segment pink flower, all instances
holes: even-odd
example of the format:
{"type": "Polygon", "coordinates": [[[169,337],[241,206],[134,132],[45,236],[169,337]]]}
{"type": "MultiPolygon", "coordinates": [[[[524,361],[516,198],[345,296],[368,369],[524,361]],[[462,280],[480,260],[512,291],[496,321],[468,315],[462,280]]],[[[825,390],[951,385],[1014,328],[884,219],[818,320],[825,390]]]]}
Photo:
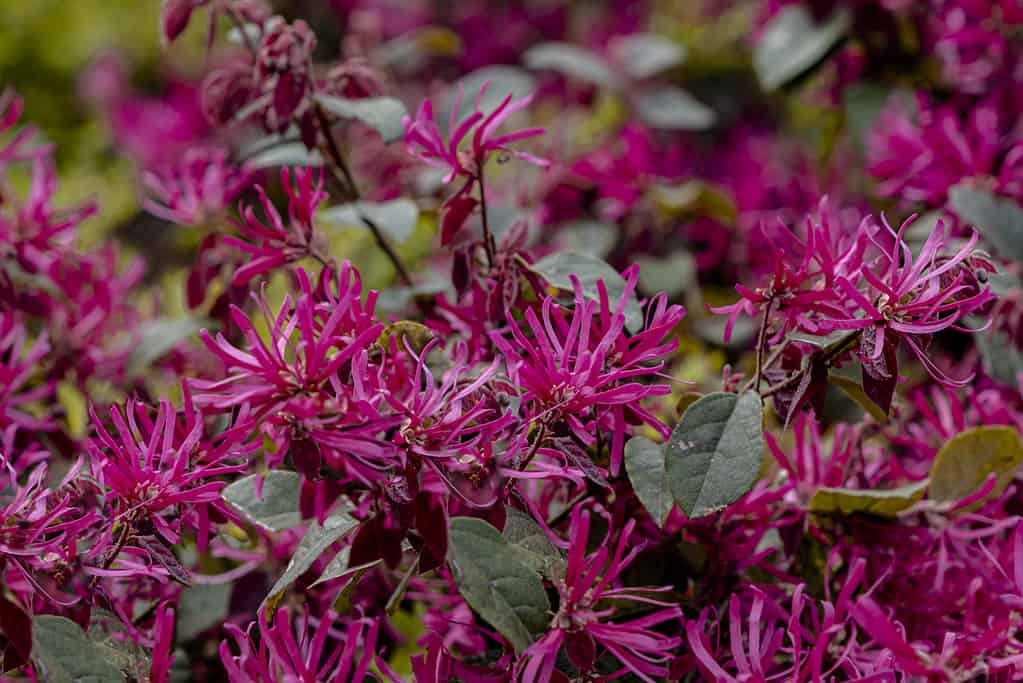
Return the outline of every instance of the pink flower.
{"type": "Polygon", "coordinates": [[[256,186],[266,223],[256,217],[254,206],[245,206],[242,210],[243,222],[237,225],[248,241],[233,237],[226,237],[226,242],[252,255],[252,260],[237,270],[232,279],[233,286],[244,286],[256,276],[307,257],[313,257],[325,264],[325,258],[319,254],[315,241],[313,217],[317,208],[328,196],[323,190],[323,174],[311,168],[296,168],[290,174],[288,168],[281,168],[281,183],[288,198],[288,219],[287,224],[261,186],[256,186]]]}
{"type": "Polygon", "coordinates": [[[52,350],[45,333],[38,337],[29,346],[28,333],[23,323],[11,313],[0,313],[0,430],[11,426],[33,431],[49,431],[57,427],[52,417],[33,415],[27,408],[37,402],[51,397],[54,390],[53,382],[43,382],[33,386],[30,381],[40,365],[52,350]]]}
{"type": "MultiPolygon", "coordinates": [[[[598,657],[605,651],[621,663],[621,669],[612,674],[614,678],[631,674],[648,683],[654,683],[655,677],[667,676],[672,651],[682,643],[681,638],[663,635],[651,627],[682,619],[682,611],[677,605],[652,598],[647,593],[672,590],[669,586],[653,589],[614,587],[642,548],[642,544],[628,544],[636,521],[631,519],[621,531],[616,545],[611,545],[611,530],[594,552],[586,554],[592,513],[580,506],[573,509],[569,534],[569,552],[564,575],[555,581],[561,602],[546,634],[526,649],[515,668],[522,681],[551,682],[560,650],[564,647],[569,660],[584,674],[592,673],[598,657]],[[611,601],[618,605],[633,601],[664,608],[635,619],[612,621],[617,607],[601,605],[611,601]]],[[[610,525],[610,516],[598,509],[605,516],[610,525]]]]}
{"type": "Polygon", "coordinates": [[[151,213],[174,223],[185,225],[199,225],[224,213],[243,190],[247,189],[253,173],[244,167],[238,167],[229,162],[227,150],[215,147],[207,148],[200,147],[188,150],[174,165],[152,169],[145,172],[143,179],[148,195],[143,201],[144,207],[151,213]]]}
{"type": "Polygon", "coordinates": [[[945,202],[949,188],[965,178],[995,176],[999,190],[1020,198],[1023,179],[1023,141],[1013,131],[1013,116],[1003,113],[995,100],[982,101],[964,113],[949,105],[935,106],[920,98],[913,116],[894,106],[883,112],[868,141],[869,172],[880,181],[879,190],[885,196],[896,197],[906,202],[921,202],[937,206],[945,202]]]}
{"type": "Polygon", "coordinates": [[[183,424],[179,422],[179,412],[166,401],[161,402],[154,422],[146,406],[136,401],[128,401],[123,412],[116,406],[111,407],[109,415],[116,430],[109,431],[97,415],[92,413],[96,436],[86,442],[94,477],[113,494],[112,518],[124,529],[138,528],[140,524],[149,525],[169,543],[178,543],[183,520],[205,539],[209,525],[207,505],[220,506],[220,492],[227,483],[221,476],[242,471],[246,468],[245,460],[259,444],[241,445],[242,433],[234,429],[207,439],[202,415],[195,410],[187,390],[183,424]]]}
{"type": "Polygon", "coordinates": [[[780,318],[781,324],[774,334],[779,337],[795,327],[816,333],[820,325],[815,321],[820,315],[841,314],[844,295],[838,291],[837,282],[839,276],[858,280],[872,225],[866,218],[853,235],[838,232],[828,211],[826,200],[822,200],[818,214],[806,218],[803,238],[781,225],[774,235],[764,230],[774,256],[774,274],[768,284],[754,291],[738,283],[734,286],[741,298],[734,304],[709,309],[714,313],[728,315],[723,340],[729,341],[736,321],[741,315],[756,317],[767,307],[775,320],[780,318]]]}
{"type": "MultiPolygon", "coordinates": [[[[49,145],[42,145],[32,146],[32,141],[36,134],[36,129],[32,126],[26,126],[12,135],[6,142],[0,141],[0,172],[4,171],[6,166],[10,164],[40,159],[49,154],[53,147],[49,145]]],[[[0,137],[13,130],[23,112],[23,100],[10,88],[0,92],[0,137]]]]}
{"type": "Polygon", "coordinates": [[[866,286],[862,290],[847,276],[838,277],[838,285],[857,309],[857,314],[827,318],[820,324],[826,331],[863,329],[859,352],[867,368],[872,362],[878,373],[885,375],[892,372],[885,345],[891,348],[902,338],[936,380],[949,384],[963,385],[972,379],[954,380],[941,371],[925,352],[927,336],[948,328],[965,329],[960,324],[965,316],[978,310],[995,299],[994,295],[978,273],[994,273],[994,266],[973,251],[979,237],[974,232],[968,241],[953,254],[945,253],[947,231],[941,220],[915,257],[902,238],[913,219],[906,220],[897,233],[881,218],[891,246],[887,247],[871,237],[880,254],[875,264],[861,271],[866,286]]]}
{"type": "Polygon", "coordinates": [[[510,340],[496,331],[490,333],[491,340],[505,356],[512,380],[524,390],[522,399],[529,407],[528,417],[531,422],[549,425],[564,421],[574,436],[587,446],[597,444],[596,433],[601,430],[612,433],[611,472],[615,476],[620,468],[627,426],[626,416],[635,417],[668,436],[671,430],[639,404],[644,398],[669,393],[669,387],[664,384],[645,384],[634,380],[642,377],[653,378],[664,365],[663,359],[674,350],[676,341],[664,341],[686,312],[679,306],[667,306],[666,297],[660,296],[648,307],[648,324],[644,331],[631,336],[625,334],[625,310],[638,279],[638,267],[626,272],[626,286],[619,300],[612,305],[603,282],[598,282],[601,302],[585,299],[577,280],[574,307],[570,310],[555,304],[553,297],[544,297],[539,316],[533,307],[525,311],[526,331],[509,315],[510,340]]]}
{"type": "Polygon", "coordinates": [[[486,116],[481,109],[483,96],[491,84],[488,80],[481,88],[474,111],[459,122],[454,119],[460,108],[462,93],[460,88],[454,101],[448,127],[449,135],[446,141],[436,123],[431,99],[425,99],[420,106],[414,120],[408,117],[404,119],[406,144],[408,152],[430,166],[447,170],[444,182],[451,182],[456,176],[463,176],[471,183],[478,178],[489,154],[493,152],[504,152],[541,166],[550,165],[546,160],[508,148],[509,143],[541,135],[546,131],[542,128],[528,128],[497,136],[496,131],[505,120],[531,103],[532,95],[512,103],[513,94],[509,93],[495,110],[486,116]],[[468,149],[458,149],[471,133],[472,138],[468,149]]]}
{"type": "Polygon", "coordinates": [[[289,24],[278,16],[265,23],[256,56],[254,71],[254,79],[257,84],[258,94],[252,104],[261,113],[263,126],[269,133],[283,133],[293,121],[311,115],[311,97],[314,85],[312,73],[312,54],[316,44],[316,37],[306,22],[300,19],[289,24]]]}
{"type": "MultiPolygon", "coordinates": [[[[230,622],[224,626],[240,651],[238,655],[233,654],[228,640],[222,641],[218,650],[230,683],[360,683],[370,677],[377,680],[370,670],[372,664],[386,672],[391,672],[385,661],[376,655],[381,621],[365,617],[352,619],[343,624],[335,613],[329,612],[321,618],[312,617],[307,611],[292,621],[287,609],[282,607],[272,616],[262,609],[245,632],[230,622]]],[[[401,681],[389,674],[391,681],[401,681]]]]}
{"type": "Polygon", "coordinates": [[[385,399],[368,358],[368,347],[376,341],[385,327],[372,317],[372,308],[364,310],[359,299],[361,290],[358,280],[350,281],[353,270],[346,262],[336,283],[338,290],[327,294],[325,301],[317,298],[304,271],[298,271],[301,292],[294,300],[287,296],[275,315],[264,297],[257,300],[271,337],[265,342],[250,319],[238,307],[231,308],[231,318],[247,342],[244,350],[233,345],[219,332],[215,338],[205,329],[199,334],[207,348],[224,363],[229,375],[221,380],[195,380],[190,384],[198,391],[196,402],[223,411],[243,409],[238,421],[261,427],[279,446],[278,455],[270,460],[278,463],[290,447],[298,449],[298,466],[310,476],[318,471],[324,449],[329,463],[356,467],[365,478],[394,464],[395,447],[377,437],[378,433],[401,422],[399,417],[381,417],[379,410],[385,399]]]}

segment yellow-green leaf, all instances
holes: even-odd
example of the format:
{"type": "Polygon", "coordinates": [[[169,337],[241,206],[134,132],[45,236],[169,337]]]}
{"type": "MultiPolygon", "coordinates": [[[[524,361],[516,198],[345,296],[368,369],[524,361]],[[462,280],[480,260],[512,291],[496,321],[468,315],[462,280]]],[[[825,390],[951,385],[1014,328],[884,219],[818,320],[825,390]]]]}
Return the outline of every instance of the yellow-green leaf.
{"type": "Polygon", "coordinates": [[[403,340],[407,340],[410,347],[417,353],[421,353],[426,346],[435,336],[429,328],[421,323],[408,320],[396,322],[386,327],[381,334],[378,343],[385,349],[389,348],[391,338],[395,341],[399,350],[404,348],[403,340]]]}
{"type": "Polygon", "coordinates": [[[845,376],[831,373],[828,378],[830,383],[834,385],[855,402],[877,421],[882,423],[887,421],[889,416],[881,407],[867,396],[862,387],[857,381],[845,376]]]}
{"type": "Polygon", "coordinates": [[[900,512],[908,508],[921,498],[928,484],[927,479],[893,489],[883,490],[861,490],[841,488],[823,487],[816,492],[810,502],[809,507],[812,512],[830,514],[850,515],[858,513],[887,517],[894,517],[900,512]]]}
{"type": "Polygon", "coordinates": [[[977,490],[991,473],[997,473],[998,479],[993,494],[1000,493],[1007,485],[1023,460],[1023,443],[1017,430],[1007,426],[980,426],[962,432],[951,439],[939,451],[931,468],[931,498],[936,501],[947,502],[959,500],[977,490]]]}

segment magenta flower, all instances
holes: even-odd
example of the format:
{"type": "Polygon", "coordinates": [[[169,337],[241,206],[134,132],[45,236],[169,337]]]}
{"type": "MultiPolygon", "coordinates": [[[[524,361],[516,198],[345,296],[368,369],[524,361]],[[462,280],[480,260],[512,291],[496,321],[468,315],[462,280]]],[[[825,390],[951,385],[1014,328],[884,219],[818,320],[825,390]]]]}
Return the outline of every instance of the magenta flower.
{"type": "Polygon", "coordinates": [[[620,299],[612,305],[602,282],[597,283],[601,294],[601,303],[585,299],[577,280],[574,307],[570,310],[555,304],[553,297],[545,297],[538,317],[534,307],[525,311],[526,332],[509,316],[510,339],[491,331],[491,340],[505,356],[511,379],[524,390],[522,398],[530,407],[529,421],[548,426],[564,421],[574,436],[587,446],[595,445],[598,429],[612,433],[611,474],[616,475],[620,468],[627,426],[626,416],[638,418],[668,436],[671,430],[640,405],[642,399],[669,393],[669,387],[664,384],[644,384],[634,380],[641,377],[654,378],[663,366],[663,358],[674,350],[676,341],[663,341],[685,314],[681,306],[666,306],[666,297],[659,297],[648,311],[649,322],[646,331],[626,337],[624,308],[632,295],[638,276],[638,267],[626,272],[626,286],[620,299]]]}
{"type": "Polygon", "coordinates": [[[170,669],[176,657],[172,651],[172,646],[174,638],[174,632],[175,610],[166,603],[162,603],[158,606],[155,618],[154,641],[153,654],[150,669],[150,683],[167,683],[170,679],[170,669]]]}
{"type": "Polygon", "coordinates": [[[304,130],[312,125],[312,95],[314,84],[312,73],[312,54],[316,44],[316,37],[306,22],[300,19],[290,24],[276,15],[264,24],[260,44],[257,51],[254,69],[254,77],[258,92],[250,106],[260,113],[264,128],[271,133],[282,133],[296,120],[304,130]]]}
{"type": "Polygon", "coordinates": [[[143,201],[143,205],[150,213],[174,223],[185,225],[200,225],[223,214],[251,181],[252,172],[244,167],[238,167],[230,163],[227,151],[218,147],[200,148],[189,149],[175,165],[148,170],[144,174],[143,181],[148,195],[143,201]]]}
{"type": "Polygon", "coordinates": [[[905,221],[897,233],[881,218],[892,246],[886,247],[872,237],[873,242],[880,252],[876,264],[861,271],[867,287],[863,291],[846,276],[838,277],[838,284],[860,314],[829,318],[821,322],[826,330],[863,330],[860,346],[860,355],[865,364],[883,375],[894,371],[887,355],[902,338],[936,380],[949,384],[963,385],[973,378],[954,380],[941,371],[925,352],[926,342],[921,338],[949,328],[964,329],[960,323],[965,316],[979,310],[995,298],[980,273],[994,272],[994,266],[973,251],[978,239],[976,233],[952,255],[945,253],[947,229],[941,220],[916,257],[902,239],[912,219],[905,221]]]}
{"type": "MultiPolygon", "coordinates": [[[[66,597],[43,586],[43,576],[60,572],[66,568],[76,555],[75,542],[89,537],[89,531],[102,522],[99,512],[81,506],[70,484],[82,475],[82,461],[75,462],[55,489],[46,485],[49,471],[47,463],[42,463],[27,471],[22,483],[13,477],[0,495],[0,581],[7,573],[6,584],[11,587],[11,579],[19,574],[24,585],[17,592],[29,597],[35,593],[57,605],[65,606],[77,603],[77,596],[66,597]],[[13,577],[8,570],[15,571],[13,577]]],[[[0,454],[0,465],[10,473],[14,469],[6,451],[0,454]]]]}
{"type": "Polygon", "coordinates": [[[288,219],[286,223],[261,186],[256,186],[266,223],[257,218],[253,206],[246,206],[241,210],[244,221],[237,226],[249,241],[227,236],[226,242],[252,255],[250,262],[236,270],[231,283],[235,286],[245,286],[256,276],[311,256],[323,263],[327,262],[319,252],[315,241],[313,217],[317,208],[328,196],[323,190],[323,174],[311,168],[295,169],[292,176],[286,167],[281,172],[281,183],[288,197],[288,219]]]}
{"type": "Polygon", "coordinates": [[[136,401],[129,401],[123,411],[116,406],[110,408],[110,417],[115,429],[112,434],[94,412],[92,416],[97,436],[85,442],[94,477],[113,494],[112,520],[128,535],[140,525],[149,525],[170,544],[178,543],[183,520],[205,538],[209,532],[208,507],[220,505],[220,491],[228,482],[222,476],[244,471],[247,458],[259,444],[242,445],[239,431],[229,431],[210,439],[206,438],[203,416],[196,411],[187,392],[183,423],[179,423],[179,412],[166,401],[161,402],[154,422],[147,407],[136,401]]]}
{"type": "Polygon", "coordinates": [[[592,513],[577,506],[572,513],[569,535],[569,551],[564,576],[555,580],[561,602],[547,633],[526,649],[515,668],[521,680],[545,683],[552,680],[559,652],[564,647],[569,660],[585,675],[593,672],[597,660],[606,653],[618,661],[622,668],[612,674],[614,678],[631,674],[648,683],[654,683],[655,677],[667,676],[672,651],[682,643],[681,638],[663,635],[651,627],[682,619],[682,611],[677,605],[652,598],[647,593],[669,591],[670,587],[640,589],[614,586],[642,548],[641,544],[629,546],[629,542],[636,520],[630,520],[621,531],[617,544],[612,546],[610,530],[603,544],[588,555],[586,551],[592,513]],[[634,601],[663,608],[641,617],[625,621],[611,621],[617,607],[599,605],[603,600],[619,603],[634,601]]]}
{"type": "Polygon", "coordinates": [[[906,202],[921,202],[938,206],[945,202],[949,188],[965,178],[995,176],[998,190],[1016,197],[1023,197],[1023,141],[1012,130],[1014,115],[1004,113],[995,101],[981,102],[964,114],[950,106],[935,106],[921,99],[914,116],[894,106],[883,112],[868,141],[869,172],[880,181],[879,191],[886,196],[899,198],[906,202]]]}
{"type": "MultiPolygon", "coordinates": [[[[50,154],[53,146],[47,145],[31,145],[37,130],[31,126],[27,126],[14,133],[5,143],[0,137],[0,172],[4,171],[6,166],[10,164],[40,159],[50,154]]],[[[10,88],[0,92],[0,136],[4,136],[16,126],[23,110],[23,100],[10,88]]]]}
{"type": "Polygon", "coordinates": [[[836,230],[825,200],[821,202],[817,215],[806,218],[803,238],[781,225],[776,236],[764,230],[774,255],[774,272],[769,284],[755,290],[736,283],[735,289],[741,297],[735,304],[709,308],[713,313],[728,315],[723,340],[730,339],[736,320],[742,315],[757,317],[766,309],[781,323],[773,334],[778,339],[791,329],[798,328],[817,333],[819,326],[816,320],[822,315],[841,314],[844,297],[837,289],[837,279],[843,277],[858,280],[872,225],[865,219],[853,235],[846,235],[836,230]]]}
{"type": "MultiPolygon", "coordinates": [[[[221,641],[219,652],[230,683],[360,683],[372,675],[369,668],[374,665],[385,672],[390,672],[390,667],[376,655],[381,621],[365,617],[352,619],[343,625],[333,611],[318,619],[306,612],[292,621],[287,608],[282,607],[271,616],[261,609],[255,621],[244,631],[234,624],[228,623],[225,627],[238,649],[240,654],[233,654],[228,640],[221,641]]],[[[400,683],[401,679],[389,674],[390,680],[400,683]]]]}
{"type": "Polygon", "coordinates": [[[497,136],[496,131],[505,120],[531,103],[532,95],[512,103],[512,93],[508,94],[497,108],[487,116],[481,110],[482,98],[491,84],[488,80],[481,88],[474,111],[458,122],[454,118],[460,108],[462,93],[460,88],[454,101],[448,127],[449,137],[445,140],[436,123],[431,99],[425,99],[420,106],[414,120],[408,117],[404,119],[406,145],[409,153],[431,166],[449,171],[443,180],[446,184],[461,175],[471,183],[478,178],[488,156],[494,152],[503,152],[541,166],[549,165],[548,161],[507,147],[511,143],[541,135],[546,131],[542,128],[528,128],[497,136]],[[459,149],[471,133],[471,140],[467,149],[459,149]]]}
{"type": "Polygon", "coordinates": [[[294,300],[288,295],[275,315],[264,297],[257,300],[271,337],[265,342],[249,318],[238,307],[231,308],[231,318],[247,342],[245,350],[235,347],[220,332],[214,339],[206,329],[199,334],[209,350],[222,361],[229,374],[222,380],[194,380],[191,384],[197,391],[196,403],[224,411],[241,408],[246,421],[268,433],[280,447],[272,462],[279,462],[291,447],[297,447],[297,465],[310,476],[318,472],[325,448],[329,462],[356,466],[365,478],[367,470],[385,469],[394,463],[394,446],[376,437],[378,433],[401,422],[399,416],[382,419],[378,410],[385,400],[368,359],[368,350],[385,328],[372,317],[372,302],[368,298],[369,309],[362,308],[358,278],[350,280],[353,270],[346,262],[336,282],[337,289],[318,301],[304,271],[298,270],[301,292],[294,300]]]}
{"type": "Polygon", "coordinates": [[[36,338],[30,347],[26,327],[11,313],[0,313],[0,428],[5,430],[11,426],[33,431],[51,431],[56,425],[52,417],[34,415],[26,409],[31,405],[50,397],[55,388],[52,382],[42,382],[35,386],[30,382],[39,365],[48,357],[52,350],[45,333],[36,338]]]}

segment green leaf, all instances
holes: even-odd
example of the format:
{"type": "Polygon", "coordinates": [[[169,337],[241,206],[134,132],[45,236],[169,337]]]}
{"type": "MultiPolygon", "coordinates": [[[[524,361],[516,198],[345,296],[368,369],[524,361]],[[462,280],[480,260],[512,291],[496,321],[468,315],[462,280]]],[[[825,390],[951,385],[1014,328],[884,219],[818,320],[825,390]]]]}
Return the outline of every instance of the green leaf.
{"type": "Polygon", "coordinates": [[[809,9],[801,5],[789,5],[778,12],[767,25],[753,52],[754,68],[764,89],[772,91],[792,81],[821,62],[846,34],[851,24],[851,13],[845,8],[837,10],[823,23],[816,24],[809,9]]]}
{"type": "Polygon", "coordinates": [[[335,512],[325,519],[322,526],[313,519],[284,572],[271,589],[265,600],[269,612],[278,603],[289,586],[310,568],[315,561],[332,545],[358,526],[359,522],[344,512],[335,512]]]}
{"type": "Polygon", "coordinates": [[[183,317],[185,318],[159,318],[142,323],[140,340],[129,356],[127,366],[129,374],[138,375],[185,340],[197,334],[202,328],[214,326],[213,321],[199,318],[183,317]]]}
{"type": "Polygon", "coordinates": [[[1023,261],[1023,210],[1015,200],[998,196],[986,190],[971,185],[969,181],[965,181],[949,189],[949,206],[962,220],[976,228],[1003,258],[1019,261],[1023,261]]]}
{"type": "Polygon", "coordinates": [[[618,227],[611,224],[593,220],[581,219],[562,224],[557,231],[558,240],[566,249],[602,259],[608,255],[614,247],[618,240],[618,227]]]}
{"type": "Polygon", "coordinates": [[[763,403],[756,392],[749,391],[741,395],[719,392],[706,395],[690,405],[665,446],[666,469],[669,485],[676,501],[690,518],[703,516],[724,508],[749,491],[760,470],[765,443],[762,428],[763,403]]]}
{"type": "Polygon", "coordinates": [[[1014,387],[1018,387],[1018,377],[1023,371],[1023,354],[1008,334],[994,328],[975,334],[975,340],[981,356],[985,372],[992,378],[999,382],[1014,387]]]}
{"type": "Polygon", "coordinates": [[[624,451],[624,462],[626,471],[637,497],[658,525],[662,528],[675,504],[668,483],[664,448],[643,436],[635,436],[627,442],[624,451]]]}
{"type": "Polygon", "coordinates": [[[312,587],[333,580],[358,573],[363,573],[371,568],[381,564],[382,560],[375,560],[361,565],[349,566],[351,547],[347,545],[338,552],[315,582],[309,586],[312,587]]]}
{"type": "Polygon", "coordinates": [[[175,623],[178,642],[187,642],[206,630],[223,623],[227,616],[232,588],[232,583],[205,585],[197,584],[183,590],[177,606],[175,623]]]}
{"type": "Polygon", "coordinates": [[[242,157],[246,159],[247,165],[255,169],[286,166],[290,167],[295,166],[303,167],[310,166],[318,167],[323,165],[323,159],[316,150],[309,150],[302,142],[284,142],[263,148],[248,155],[243,152],[242,157]]]}
{"type": "Polygon", "coordinates": [[[643,89],[635,93],[632,100],[638,114],[647,124],[654,128],[668,130],[705,130],[714,125],[716,118],[715,112],[686,91],[676,86],[662,85],[643,89]]]}
{"type": "Polygon", "coordinates": [[[992,472],[997,475],[997,483],[991,495],[997,495],[1008,485],[1023,460],[1023,443],[1017,430],[1008,426],[980,426],[961,432],[947,442],[939,451],[932,465],[930,473],[931,482],[930,499],[941,502],[957,501],[976,491],[992,472]]]}
{"type": "Polygon", "coordinates": [[[788,338],[792,341],[808,343],[819,348],[826,348],[848,336],[848,331],[844,330],[839,330],[826,335],[815,335],[800,331],[796,331],[789,333],[788,338]]]}
{"type": "Polygon", "coordinates": [[[437,112],[438,126],[443,134],[450,132],[446,129],[459,92],[462,93],[455,116],[455,122],[460,121],[471,114],[475,108],[478,94],[485,83],[491,83],[480,103],[480,111],[487,115],[497,108],[510,93],[515,101],[532,93],[536,86],[535,78],[525,70],[515,66],[487,66],[472,72],[463,77],[452,86],[437,112]]]}
{"type": "Polygon", "coordinates": [[[331,113],[343,119],[356,119],[375,129],[381,136],[386,144],[403,138],[404,133],[403,119],[408,113],[403,103],[396,98],[383,96],[357,99],[350,99],[321,94],[315,97],[322,107],[331,113]]]}
{"type": "Polygon", "coordinates": [[[921,498],[928,485],[927,479],[890,490],[860,490],[843,488],[821,487],[814,495],[809,504],[809,508],[813,513],[849,515],[860,513],[886,517],[894,517],[900,512],[908,508],[921,498]]]}
{"type": "Polygon", "coordinates": [[[692,255],[684,251],[674,251],[663,257],[643,256],[635,257],[634,262],[640,265],[639,284],[644,292],[653,293],[664,292],[670,297],[677,296],[695,285],[697,272],[695,260],[692,255]]]}
{"type": "Polygon", "coordinates": [[[409,198],[400,198],[391,201],[381,202],[360,201],[331,207],[317,215],[318,221],[340,226],[366,227],[362,217],[367,218],[381,230],[386,236],[399,243],[405,242],[414,232],[419,218],[419,212],[417,204],[409,198]]]}
{"type": "Polygon", "coordinates": [[[835,386],[854,401],[877,421],[883,423],[888,420],[888,415],[883,408],[867,396],[860,382],[842,375],[831,373],[828,378],[829,382],[835,386]]]}
{"type": "Polygon", "coordinates": [[[532,517],[526,513],[511,507],[506,507],[507,518],[504,530],[502,535],[516,552],[520,561],[534,571],[553,580],[556,569],[564,566],[564,559],[561,553],[532,517]]]}
{"type": "MultiPolygon", "coordinates": [[[[621,297],[626,287],[625,281],[617,271],[601,259],[577,252],[563,251],[554,253],[530,265],[530,269],[543,277],[554,287],[571,292],[573,287],[570,275],[575,275],[579,280],[584,296],[595,301],[600,301],[597,285],[598,280],[603,280],[612,308],[621,297]]],[[[631,331],[636,331],[642,328],[644,322],[643,311],[633,294],[625,307],[626,327],[631,331]]]]}
{"type": "Polygon", "coordinates": [[[644,79],[663,71],[681,65],[687,56],[684,46],[664,36],[650,33],[638,33],[622,37],[615,41],[613,48],[625,72],[633,79],[644,79]]]}
{"type": "Polygon", "coordinates": [[[391,339],[393,338],[399,350],[404,350],[405,339],[416,353],[421,353],[428,343],[435,338],[434,332],[428,327],[419,322],[408,320],[402,320],[388,325],[382,332],[378,340],[378,344],[385,349],[389,348],[391,339]]]}
{"type": "Polygon", "coordinates": [[[523,54],[523,63],[529,68],[535,70],[552,70],[575,79],[608,88],[616,88],[620,86],[620,80],[603,57],[592,51],[574,44],[563,42],[547,42],[533,46],[523,54]]]}
{"type": "Polygon", "coordinates": [[[843,90],[843,102],[845,117],[845,122],[853,141],[859,146],[864,146],[867,136],[892,94],[891,88],[878,83],[866,82],[852,83],[843,90]]]}
{"type": "Polygon", "coordinates": [[[737,215],[737,207],[728,190],[718,185],[697,179],[686,181],[678,185],[651,185],[651,194],[658,207],[670,217],[686,215],[706,216],[716,218],[724,222],[732,222],[737,215]]]}
{"type": "Polygon", "coordinates": [[[468,604],[508,640],[519,654],[530,645],[538,634],[545,630],[550,618],[550,606],[541,580],[537,573],[523,562],[508,542],[493,526],[478,518],[456,517],[449,522],[449,561],[455,573],[457,586],[468,604]]]}
{"type": "Polygon", "coordinates": [[[301,485],[301,475],[296,472],[284,470],[271,470],[261,474],[250,475],[232,483],[222,491],[222,497],[255,524],[271,532],[279,532],[302,524],[299,508],[299,497],[301,485]],[[257,496],[256,483],[262,478],[262,488],[257,496]]]}
{"type": "Polygon", "coordinates": [[[76,623],[63,617],[40,614],[32,619],[32,657],[43,673],[43,680],[53,683],[107,683],[122,682],[126,680],[125,674],[112,663],[112,654],[108,649],[90,640],[76,623]]]}

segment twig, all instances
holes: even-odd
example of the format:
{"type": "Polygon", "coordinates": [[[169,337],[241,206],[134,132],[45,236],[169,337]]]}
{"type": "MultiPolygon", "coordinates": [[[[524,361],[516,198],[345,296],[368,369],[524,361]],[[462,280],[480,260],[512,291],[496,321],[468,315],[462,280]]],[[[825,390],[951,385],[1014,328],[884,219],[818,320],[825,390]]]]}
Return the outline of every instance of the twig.
{"type": "MultiPolygon", "coordinates": [[[[361,194],[330,129],[330,124],[326,114],[320,104],[316,103],[314,107],[316,116],[321,130],[325,139],[328,152],[336,171],[342,175],[350,200],[355,201],[361,198],[361,194]]],[[[378,246],[388,257],[394,266],[399,276],[406,286],[412,287],[413,282],[408,269],[400,257],[386,239],[379,227],[371,219],[360,213],[360,218],[373,235],[378,246]]]]}
{"type": "Polygon", "coordinates": [[[479,185],[480,199],[481,219],[483,230],[483,239],[489,267],[492,268],[496,262],[496,242],[490,229],[487,205],[483,167],[482,163],[477,162],[478,172],[477,177],[479,185]]]}
{"type": "Polygon", "coordinates": [[[775,299],[769,298],[764,309],[759,332],[756,351],[756,366],[754,378],[754,389],[759,392],[764,367],[763,358],[765,347],[770,314],[775,299]]]}

